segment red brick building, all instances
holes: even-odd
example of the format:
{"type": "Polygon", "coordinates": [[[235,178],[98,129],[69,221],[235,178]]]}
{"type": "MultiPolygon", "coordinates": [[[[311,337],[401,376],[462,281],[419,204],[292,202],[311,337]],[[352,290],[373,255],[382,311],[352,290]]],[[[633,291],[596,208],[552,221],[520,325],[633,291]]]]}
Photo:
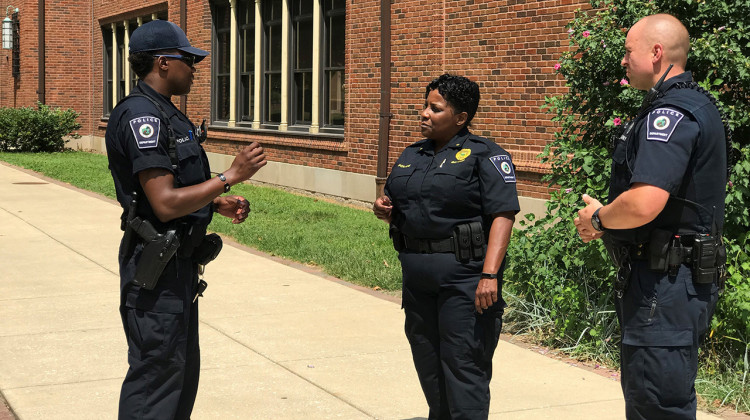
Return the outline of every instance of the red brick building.
{"type": "Polygon", "coordinates": [[[551,0],[530,2],[515,0],[273,0],[56,0],[1,0],[18,35],[12,48],[0,52],[0,107],[32,106],[38,101],[79,111],[82,125],[80,147],[103,150],[103,137],[112,104],[126,95],[136,79],[125,63],[130,33],[143,23],[155,19],[168,19],[182,26],[194,46],[211,51],[211,55],[197,66],[196,81],[188,98],[176,97],[175,101],[194,121],[207,120],[210,138],[206,144],[215,171],[228,167],[235,149],[251,141],[260,141],[272,162],[255,177],[270,183],[366,201],[374,199],[378,187],[405,146],[420,139],[418,117],[426,84],[444,71],[467,76],[479,83],[483,98],[472,128],[475,133],[491,138],[511,152],[519,177],[523,211],[537,210],[547,191],[539,179],[544,169],[535,157],[552,138],[555,127],[541,108],[545,97],[563,92],[563,80],[552,70],[557,58],[569,45],[565,26],[577,8],[589,6],[587,1],[551,0]]]}

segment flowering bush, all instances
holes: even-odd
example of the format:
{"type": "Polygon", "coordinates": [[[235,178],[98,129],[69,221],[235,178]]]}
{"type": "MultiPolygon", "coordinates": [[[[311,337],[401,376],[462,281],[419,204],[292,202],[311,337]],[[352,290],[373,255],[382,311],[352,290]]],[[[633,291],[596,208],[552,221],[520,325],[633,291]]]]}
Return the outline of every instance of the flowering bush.
{"type": "Polygon", "coordinates": [[[673,14],[685,24],[691,36],[692,48],[687,66],[699,83],[717,97],[734,131],[734,168],[728,193],[724,234],[728,246],[730,278],[713,321],[713,340],[728,348],[739,365],[741,355],[750,341],[750,235],[750,213],[747,206],[750,196],[750,16],[750,1],[634,0],[591,1],[593,12],[578,12],[574,20],[568,24],[571,49],[561,57],[555,69],[566,82],[568,93],[546,99],[546,107],[560,127],[555,139],[544,151],[541,159],[551,165],[552,172],[546,179],[553,188],[546,217],[534,221],[532,216],[526,230],[516,233],[509,252],[509,289],[527,301],[533,301],[548,309],[554,324],[548,334],[561,346],[587,344],[615,354],[619,337],[613,311],[612,285],[614,270],[600,242],[585,245],[578,239],[572,220],[583,204],[580,198],[583,192],[606,201],[609,177],[611,138],[624,121],[632,117],[642,101],[644,93],[633,88],[624,77],[624,69],[620,66],[627,29],[641,17],[660,12],[673,14]]]}

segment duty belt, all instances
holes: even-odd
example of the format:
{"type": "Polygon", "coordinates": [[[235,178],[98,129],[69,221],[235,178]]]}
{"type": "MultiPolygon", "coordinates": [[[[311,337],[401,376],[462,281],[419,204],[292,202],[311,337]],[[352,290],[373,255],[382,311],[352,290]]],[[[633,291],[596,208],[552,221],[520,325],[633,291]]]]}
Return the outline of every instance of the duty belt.
{"type": "Polygon", "coordinates": [[[674,242],[667,245],[666,249],[652,249],[651,244],[647,242],[634,245],[627,245],[625,246],[631,260],[644,260],[648,261],[652,252],[666,252],[666,261],[668,266],[674,266],[682,264],[690,264],[693,260],[692,252],[693,252],[692,246],[696,235],[682,235],[675,238],[674,242]]]}
{"type": "Polygon", "coordinates": [[[484,258],[486,247],[486,243],[481,222],[470,222],[454,226],[451,237],[438,239],[414,238],[403,234],[395,225],[391,225],[389,232],[394,244],[394,249],[399,252],[406,250],[414,252],[426,254],[435,253],[454,253],[458,262],[466,262],[472,260],[480,260],[484,258]]]}
{"type": "Polygon", "coordinates": [[[405,249],[420,253],[451,253],[455,252],[453,237],[441,239],[428,239],[412,238],[402,234],[405,249]]]}

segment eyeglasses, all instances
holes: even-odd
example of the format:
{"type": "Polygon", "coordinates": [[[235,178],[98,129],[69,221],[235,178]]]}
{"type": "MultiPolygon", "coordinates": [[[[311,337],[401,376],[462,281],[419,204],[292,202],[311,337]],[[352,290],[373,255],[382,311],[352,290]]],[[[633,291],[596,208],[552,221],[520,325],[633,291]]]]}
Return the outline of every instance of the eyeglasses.
{"type": "Polygon", "coordinates": [[[197,58],[193,55],[188,55],[166,54],[160,54],[158,55],[154,55],[153,58],[162,57],[175,58],[179,59],[189,66],[189,67],[193,67],[197,58]]]}

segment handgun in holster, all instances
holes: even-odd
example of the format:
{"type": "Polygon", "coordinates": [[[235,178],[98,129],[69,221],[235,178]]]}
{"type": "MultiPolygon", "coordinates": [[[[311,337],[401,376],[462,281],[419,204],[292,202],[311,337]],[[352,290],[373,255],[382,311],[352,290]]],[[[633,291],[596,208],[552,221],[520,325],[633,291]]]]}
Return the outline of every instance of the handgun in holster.
{"type": "Polygon", "coordinates": [[[169,229],[164,234],[158,233],[151,223],[138,217],[134,217],[128,224],[128,228],[133,230],[144,241],[144,245],[140,258],[137,263],[135,275],[132,282],[140,287],[151,290],[155,287],[164,269],[175,254],[181,244],[176,229],[169,229]]]}

